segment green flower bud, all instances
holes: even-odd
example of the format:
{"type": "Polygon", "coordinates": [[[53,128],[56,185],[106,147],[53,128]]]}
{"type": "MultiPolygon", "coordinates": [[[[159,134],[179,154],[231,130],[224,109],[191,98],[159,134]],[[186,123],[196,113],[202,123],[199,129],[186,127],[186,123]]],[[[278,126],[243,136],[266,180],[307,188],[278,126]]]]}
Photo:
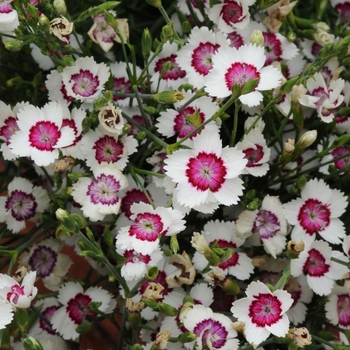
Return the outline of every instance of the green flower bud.
{"type": "Polygon", "coordinates": [[[179,342],[184,343],[191,342],[195,340],[197,336],[195,333],[191,332],[187,332],[182,334],[178,337],[179,342]]]}
{"type": "Polygon", "coordinates": [[[176,91],[165,91],[155,94],[152,95],[152,98],[156,101],[162,104],[171,104],[183,100],[185,97],[182,92],[176,91]]]}
{"type": "Polygon", "coordinates": [[[26,8],[31,18],[36,19],[38,19],[38,9],[37,7],[32,5],[29,2],[26,6],[26,8]]]}
{"type": "Polygon", "coordinates": [[[113,99],[113,94],[110,90],[106,90],[103,94],[105,99],[108,101],[112,101],[113,99]]]}
{"type": "Polygon", "coordinates": [[[348,133],[349,134],[344,134],[340,136],[336,139],[333,142],[331,147],[333,148],[342,146],[350,141],[350,134],[348,133]]]}
{"type": "Polygon", "coordinates": [[[90,130],[91,128],[91,122],[90,118],[86,117],[85,117],[82,122],[82,128],[84,132],[86,132],[90,130]]]}
{"type": "Polygon", "coordinates": [[[163,26],[161,34],[163,35],[163,38],[166,39],[161,41],[166,41],[174,35],[173,23],[171,22],[163,26]]]}
{"type": "Polygon", "coordinates": [[[247,205],[247,209],[251,211],[257,210],[260,206],[261,205],[261,201],[257,198],[256,198],[247,205]]]}
{"type": "Polygon", "coordinates": [[[86,333],[91,329],[92,325],[92,324],[86,321],[84,321],[84,322],[80,324],[80,325],[76,327],[76,332],[80,334],[82,334],[86,333]]]}
{"type": "Polygon", "coordinates": [[[147,139],[147,133],[144,131],[139,131],[135,136],[135,138],[139,141],[141,141],[145,139],[146,137],[147,139]]]}
{"type": "Polygon", "coordinates": [[[54,0],[53,2],[53,6],[57,12],[57,13],[61,15],[65,15],[67,13],[67,9],[66,4],[64,0],[54,0]]]}
{"type": "Polygon", "coordinates": [[[259,83],[260,79],[261,78],[255,78],[250,80],[243,85],[241,89],[241,95],[243,95],[251,92],[255,90],[259,83]]]}
{"type": "Polygon", "coordinates": [[[149,106],[145,106],[144,109],[145,112],[150,115],[153,115],[157,113],[157,109],[155,107],[149,106]]]}
{"type": "Polygon", "coordinates": [[[153,6],[157,8],[158,8],[162,7],[162,4],[161,0],[146,0],[146,2],[152,6],[153,6]]]}
{"type": "Polygon", "coordinates": [[[28,337],[28,338],[23,339],[22,343],[24,350],[43,350],[43,348],[40,343],[39,341],[32,337],[28,337]]]}
{"type": "Polygon", "coordinates": [[[170,305],[163,303],[159,303],[159,307],[158,307],[160,312],[168,316],[169,316],[173,317],[178,315],[178,309],[170,305]]]}
{"type": "Polygon", "coordinates": [[[38,23],[39,21],[39,24],[45,32],[49,32],[50,26],[50,22],[48,18],[46,16],[42,14],[39,18],[38,23]]]}
{"type": "Polygon", "coordinates": [[[6,41],[4,44],[5,48],[10,51],[13,52],[19,51],[22,48],[23,44],[21,41],[17,40],[9,40],[11,41],[6,41]]]}
{"type": "Polygon", "coordinates": [[[155,267],[151,267],[147,272],[145,278],[146,276],[147,280],[152,281],[157,277],[159,271],[157,266],[153,266],[155,267]]]}
{"type": "Polygon", "coordinates": [[[128,135],[130,133],[131,129],[131,125],[130,124],[126,124],[123,126],[123,130],[122,135],[125,136],[123,135],[128,135]]]}
{"type": "Polygon", "coordinates": [[[72,215],[65,210],[64,210],[60,208],[55,211],[56,217],[60,222],[62,224],[71,232],[73,233],[77,233],[80,232],[80,228],[78,224],[72,216],[72,215]]]}
{"type": "Polygon", "coordinates": [[[175,235],[173,236],[171,236],[170,241],[170,247],[174,253],[175,255],[179,250],[180,249],[179,244],[177,238],[177,236],[175,235]]]}
{"type": "Polygon", "coordinates": [[[72,172],[68,174],[69,179],[73,181],[79,181],[77,180],[83,176],[83,174],[82,173],[76,172],[72,172]]]}
{"type": "Polygon", "coordinates": [[[190,33],[190,32],[192,29],[192,27],[189,21],[185,20],[187,21],[183,21],[181,24],[181,29],[184,34],[190,33]]]}
{"type": "Polygon", "coordinates": [[[150,32],[148,28],[145,28],[142,34],[141,42],[142,52],[143,57],[146,59],[149,57],[152,47],[152,37],[150,32]]]}
{"type": "Polygon", "coordinates": [[[307,182],[307,179],[305,175],[301,175],[301,177],[300,175],[296,181],[296,184],[299,190],[302,190],[305,186],[307,182]]]}
{"type": "Polygon", "coordinates": [[[316,130],[312,130],[306,132],[302,135],[297,143],[296,147],[301,147],[299,148],[304,149],[308,147],[313,144],[317,137],[317,132],[316,130]]]}
{"type": "Polygon", "coordinates": [[[288,32],[287,37],[287,38],[290,42],[294,42],[297,38],[297,36],[295,32],[292,31],[288,32]]]}
{"type": "Polygon", "coordinates": [[[63,57],[63,61],[65,65],[66,66],[74,66],[75,64],[75,59],[70,55],[66,55],[63,57]]]}
{"type": "Polygon", "coordinates": [[[66,227],[61,224],[57,227],[55,235],[56,235],[56,238],[69,237],[71,237],[73,235],[66,227]]]}

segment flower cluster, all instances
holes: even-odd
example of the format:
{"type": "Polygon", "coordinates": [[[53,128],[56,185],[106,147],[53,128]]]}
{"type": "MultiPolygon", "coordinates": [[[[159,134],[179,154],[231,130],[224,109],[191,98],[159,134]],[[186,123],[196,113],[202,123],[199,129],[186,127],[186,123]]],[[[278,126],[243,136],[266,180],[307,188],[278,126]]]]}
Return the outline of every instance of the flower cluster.
{"type": "Polygon", "coordinates": [[[297,349],[311,344],[315,348],[349,346],[350,312],[350,112],[349,37],[350,1],[342,0],[301,2],[286,0],[186,0],[80,1],[0,0],[0,88],[0,258],[0,295],[0,348],[23,349],[79,349],[87,338],[88,348],[169,349],[297,349]],[[90,336],[100,320],[99,327],[111,326],[118,330],[108,343],[92,345],[90,336]]]}

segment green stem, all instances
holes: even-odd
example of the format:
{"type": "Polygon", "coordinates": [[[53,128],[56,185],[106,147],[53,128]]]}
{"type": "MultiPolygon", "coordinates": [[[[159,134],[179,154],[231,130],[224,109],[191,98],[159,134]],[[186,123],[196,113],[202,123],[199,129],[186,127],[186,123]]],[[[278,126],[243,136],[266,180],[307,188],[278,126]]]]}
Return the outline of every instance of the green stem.
{"type": "MultiPolygon", "coordinates": [[[[165,10],[163,6],[162,5],[159,9],[161,13],[167,24],[172,22],[169,17],[166,10],[165,10]]],[[[173,29],[174,37],[178,44],[180,44],[182,47],[184,43],[183,39],[180,38],[177,32],[173,29]]]]}
{"type": "Polygon", "coordinates": [[[241,104],[239,100],[236,100],[235,103],[234,118],[233,123],[233,127],[230,140],[230,147],[234,147],[235,143],[236,136],[237,132],[238,124],[238,114],[240,107],[241,104]]]}
{"type": "Polygon", "coordinates": [[[317,341],[318,342],[322,344],[325,344],[333,348],[333,350],[336,345],[337,344],[334,344],[323,339],[314,335],[311,335],[312,339],[317,341]]]}
{"type": "Polygon", "coordinates": [[[125,331],[127,318],[127,312],[125,304],[124,303],[123,313],[121,322],[120,327],[119,340],[118,338],[117,350],[121,350],[125,347],[123,347],[124,336],[123,336],[125,331]]]}
{"type": "Polygon", "coordinates": [[[349,263],[339,259],[332,257],[331,256],[331,260],[342,265],[349,267],[349,263]]]}

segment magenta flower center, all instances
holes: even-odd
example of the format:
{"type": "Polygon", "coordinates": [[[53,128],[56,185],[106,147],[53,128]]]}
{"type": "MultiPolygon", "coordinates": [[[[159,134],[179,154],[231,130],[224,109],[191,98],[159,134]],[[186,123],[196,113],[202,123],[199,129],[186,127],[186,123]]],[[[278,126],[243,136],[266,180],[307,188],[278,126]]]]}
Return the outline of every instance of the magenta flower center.
{"type": "MultiPolygon", "coordinates": [[[[191,132],[205,120],[204,113],[199,110],[201,109],[196,109],[191,106],[189,106],[184,109],[178,114],[176,116],[174,120],[174,124],[173,129],[175,134],[178,133],[178,138],[182,138],[186,136],[191,132]]],[[[191,140],[199,133],[197,132],[191,136],[191,140]]]]}
{"type": "Polygon", "coordinates": [[[299,223],[304,230],[311,236],[317,232],[321,232],[330,224],[330,220],[331,212],[328,204],[325,205],[317,199],[307,199],[300,209],[299,208],[298,219],[299,223]]]}
{"type": "Polygon", "coordinates": [[[340,17],[342,17],[344,21],[345,22],[346,22],[350,21],[350,3],[348,2],[342,2],[344,3],[340,3],[335,6],[335,10],[339,13],[340,17]]]}
{"type": "Polygon", "coordinates": [[[4,124],[0,129],[0,139],[1,137],[5,139],[7,144],[8,144],[11,137],[15,132],[19,130],[17,123],[17,121],[15,117],[9,116],[10,117],[6,118],[3,124],[4,124]]]}
{"type": "Polygon", "coordinates": [[[281,55],[282,55],[282,48],[280,40],[277,37],[275,33],[271,33],[263,32],[264,41],[264,45],[266,56],[265,66],[275,61],[279,60],[281,55]]]}
{"type": "Polygon", "coordinates": [[[89,195],[92,202],[96,204],[100,203],[104,205],[115,205],[120,200],[117,195],[120,188],[120,182],[115,179],[112,175],[100,174],[96,180],[91,182],[88,187],[87,195],[89,195]]]}
{"type": "MultiPolygon", "coordinates": [[[[50,320],[53,315],[60,307],[58,306],[49,306],[51,307],[47,307],[43,312],[42,310],[42,314],[46,319],[50,320]]],[[[51,326],[47,324],[44,320],[40,319],[39,320],[39,324],[41,329],[46,331],[46,332],[50,334],[55,335],[56,333],[52,328],[51,326]]]]}
{"type": "Polygon", "coordinates": [[[12,12],[13,10],[13,9],[9,3],[4,2],[0,2],[0,14],[8,14],[12,12]]]}
{"type": "Polygon", "coordinates": [[[266,210],[260,210],[257,215],[253,224],[253,229],[252,231],[259,234],[261,239],[268,239],[275,236],[280,229],[280,223],[276,215],[270,211],[266,210]]]}
{"type": "Polygon", "coordinates": [[[225,346],[228,333],[224,326],[218,321],[208,318],[210,319],[205,319],[200,322],[195,326],[193,332],[198,336],[197,341],[201,344],[200,348],[219,349],[224,346],[225,346]]]}
{"type": "Polygon", "coordinates": [[[195,158],[190,158],[187,164],[186,175],[191,185],[200,191],[205,191],[209,189],[212,192],[217,192],[221,188],[225,181],[225,177],[227,173],[226,167],[224,164],[223,160],[213,153],[200,152],[195,158]]]}
{"type": "Polygon", "coordinates": [[[29,141],[31,146],[41,151],[53,151],[56,144],[58,140],[61,136],[61,133],[58,127],[55,123],[48,121],[41,121],[32,126],[29,131],[29,141]]]}
{"type": "Polygon", "coordinates": [[[183,78],[186,74],[185,70],[181,70],[177,63],[175,62],[176,56],[175,54],[172,54],[168,57],[166,57],[158,60],[155,66],[155,71],[164,74],[163,75],[163,79],[166,80],[176,80],[180,78],[183,78]],[[168,66],[169,65],[168,69],[163,73],[162,73],[163,67],[166,62],[168,66]]]}
{"type": "Polygon", "coordinates": [[[136,237],[136,238],[144,241],[153,242],[157,240],[159,235],[164,233],[164,226],[162,221],[159,215],[151,213],[141,213],[143,214],[138,214],[135,220],[135,224],[131,225],[129,230],[129,234],[136,237]]]}
{"type": "Polygon", "coordinates": [[[326,273],[329,271],[330,265],[326,263],[326,260],[322,253],[318,251],[319,250],[313,248],[309,251],[308,255],[309,255],[303,267],[303,273],[313,277],[322,277],[326,273]]]}
{"type": "Polygon", "coordinates": [[[326,91],[325,91],[323,87],[318,87],[312,91],[312,96],[320,97],[318,98],[320,99],[316,102],[315,103],[316,107],[318,108],[322,106],[324,101],[329,98],[329,93],[326,91]]]}
{"type": "Polygon", "coordinates": [[[110,136],[104,136],[95,142],[93,148],[95,151],[95,158],[100,165],[102,162],[113,163],[117,162],[123,154],[124,150],[124,144],[119,140],[117,141],[114,137],[110,136]]]}
{"type": "Polygon", "coordinates": [[[19,190],[15,190],[11,192],[11,195],[7,199],[5,205],[6,211],[11,210],[11,214],[13,218],[14,218],[18,221],[24,221],[33,217],[36,213],[37,203],[33,195],[24,192],[19,190]]]}
{"type": "Polygon", "coordinates": [[[147,264],[150,262],[151,258],[148,254],[145,254],[139,253],[133,250],[127,250],[124,252],[124,256],[126,259],[125,264],[130,263],[134,263],[143,262],[141,263],[147,264]]]}
{"type": "MultiPolygon", "coordinates": [[[[120,208],[122,213],[123,212],[126,217],[129,218],[132,214],[130,208],[132,204],[141,202],[145,203],[149,203],[148,199],[143,191],[135,188],[134,189],[127,191],[125,195],[122,199],[121,208],[120,208]]],[[[152,197],[148,191],[147,192],[151,199],[152,197]]]]}
{"type": "MultiPolygon", "coordinates": [[[[224,270],[225,270],[230,267],[234,266],[239,265],[239,254],[236,252],[234,252],[230,258],[220,264],[219,267],[224,270]]],[[[230,242],[220,239],[221,240],[217,240],[218,246],[223,249],[224,248],[231,248],[235,249],[236,248],[236,244],[232,242],[230,242]]],[[[213,243],[212,241],[211,244],[213,243]]]]}
{"type": "Polygon", "coordinates": [[[275,296],[271,294],[266,293],[260,293],[254,296],[255,300],[253,300],[249,307],[249,316],[252,322],[259,328],[267,326],[271,326],[278,322],[282,318],[281,314],[282,312],[281,301],[275,296]]]}
{"type": "Polygon", "coordinates": [[[235,31],[233,31],[227,35],[227,37],[230,41],[230,46],[235,48],[237,49],[241,47],[244,43],[244,40],[242,36],[235,31]]]}
{"type": "Polygon", "coordinates": [[[241,87],[246,83],[251,80],[253,79],[260,78],[260,74],[254,66],[250,64],[237,62],[232,64],[225,74],[225,79],[226,85],[229,90],[232,90],[233,84],[237,84],[241,87]]]}
{"type": "Polygon", "coordinates": [[[20,287],[22,286],[17,285],[13,285],[12,287],[11,285],[11,291],[7,293],[7,301],[11,302],[9,303],[17,304],[18,300],[20,296],[25,295],[24,290],[24,286],[20,287]]]}
{"type": "Polygon", "coordinates": [[[221,10],[220,15],[226,23],[226,24],[230,26],[235,23],[240,22],[242,19],[242,15],[243,11],[242,6],[234,1],[228,0],[226,0],[221,10]]]}
{"type": "Polygon", "coordinates": [[[243,152],[245,155],[245,157],[248,161],[246,167],[250,168],[253,167],[260,166],[263,164],[257,164],[263,157],[264,156],[264,152],[263,147],[257,144],[255,144],[256,148],[250,148],[243,150],[243,152]]]}
{"type": "Polygon", "coordinates": [[[32,271],[37,271],[37,275],[43,278],[48,277],[52,272],[57,262],[57,253],[49,247],[45,246],[38,246],[33,252],[29,260],[29,264],[32,271]]]}
{"type": "Polygon", "coordinates": [[[80,69],[78,73],[72,75],[70,81],[68,82],[73,82],[73,86],[72,89],[75,94],[84,97],[89,97],[95,94],[100,84],[98,77],[93,75],[90,71],[86,70],[80,69]]]}
{"type": "Polygon", "coordinates": [[[209,72],[212,67],[212,56],[216,53],[220,46],[219,44],[215,44],[208,42],[204,43],[200,43],[198,47],[193,51],[192,56],[191,65],[195,70],[195,71],[201,75],[206,76],[209,72]]]}
{"type": "Polygon", "coordinates": [[[339,319],[339,326],[343,328],[349,328],[350,324],[350,295],[348,294],[341,294],[343,295],[338,295],[337,306],[337,311],[339,319]]]}
{"type": "MultiPolygon", "coordinates": [[[[131,93],[132,91],[131,82],[125,78],[123,77],[117,77],[119,78],[114,78],[114,84],[112,90],[113,93],[131,93]]],[[[122,100],[126,99],[126,97],[114,96],[113,99],[115,101],[122,100]]]]}
{"type": "Polygon", "coordinates": [[[94,316],[97,314],[88,310],[89,305],[92,300],[90,296],[80,293],[79,292],[76,296],[68,301],[66,309],[68,313],[70,319],[77,325],[81,324],[86,316],[94,316]]]}

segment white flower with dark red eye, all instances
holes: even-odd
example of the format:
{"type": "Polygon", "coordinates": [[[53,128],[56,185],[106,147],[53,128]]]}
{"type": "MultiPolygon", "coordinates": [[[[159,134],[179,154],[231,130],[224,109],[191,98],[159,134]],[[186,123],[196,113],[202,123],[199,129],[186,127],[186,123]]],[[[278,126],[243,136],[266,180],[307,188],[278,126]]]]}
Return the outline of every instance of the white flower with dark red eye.
{"type": "Polygon", "coordinates": [[[135,138],[131,136],[126,136],[119,138],[115,133],[107,132],[101,125],[97,129],[88,131],[83,137],[81,141],[81,153],[86,157],[86,164],[93,170],[95,167],[104,162],[109,164],[113,164],[121,170],[123,170],[127,164],[129,155],[130,155],[137,151],[137,146],[138,144],[135,138]]]}
{"type": "Polygon", "coordinates": [[[128,183],[126,178],[120,170],[114,164],[107,164],[98,165],[93,171],[95,179],[84,177],[79,178],[78,182],[73,185],[72,196],[75,202],[81,205],[81,209],[85,217],[89,217],[91,221],[96,221],[103,220],[106,215],[111,214],[118,214],[121,203],[119,196],[119,191],[127,187],[128,183]]]}
{"type": "Polygon", "coordinates": [[[1,1],[0,4],[0,32],[11,32],[19,26],[18,14],[16,10],[12,8],[11,4],[12,0],[8,1],[1,1]]]}
{"type": "MultiPolygon", "coordinates": [[[[207,243],[210,245],[217,242],[218,247],[222,249],[227,248],[232,248],[234,251],[231,257],[217,266],[223,271],[224,274],[229,274],[240,280],[247,280],[253,272],[254,268],[251,259],[244,253],[236,249],[244,243],[244,240],[236,235],[236,228],[234,222],[221,222],[217,220],[207,222],[203,228],[202,234],[207,243]]],[[[207,267],[208,260],[201,254],[196,251],[192,260],[196,269],[200,271],[207,267]]]]}
{"type": "Polygon", "coordinates": [[[301,198],[293,200],[291,202],[284,204],[284,211],[287,221],[294,226],[292,233],[292,239],[296,241],[302,240],[309,244],[315,240],[317,232],[325,241],[336,244],[341,244],[341,239],[345,237],[345,230],[344,225],[339,218],[345,211],[347,204],[347,198],[342,192],[336,189],[332,189],[322,180],[313,179],[309,181],[301,192],[301,198]]]}
{"type": "Polygon", "coordinates": [[[1,152],[5,160],[14,160],[17,156],[13,154],[9,147],[11,138],[13,134],[19,130],[17,123],[17,114],[19,110],[25,106],[31,105],[27,102],[17,103],[13,109],[9,106],[4,103],[5,102],[0,101],[0,140],[4,141],[0,147],[1,152]]]}
{"type": "Polygon", "coordinates": [[[197,335],[194,348],[201,350],[202,349],[208,349],[233,350],[238,349],[239,341],[236,339],[237,333],[233,328],[231,319],[224,315],[218,313],[214,313],[211,309],[202,305],[194,305],[192,309],[187,312],[183,321],[184,326],[191,332],[197,335]]]}
{"type": "Polygon", "coordinates": [[[68,107],[73,100],[73,97],[68,95],[67,92],[66,87],[62,79],[62,75],[56,70],[52,70],[47,76],[47,78],[45,82],[45,85],[48,91],[48,96],[49,100],[54,101],[58,101],[59,103],[66,104],[68,107]]]}
{"type": "Polygon", "coordinates": [[[26,221],[29,220],[33,221],[37,220],[38,216],[48,208],[50,200],[46,190],[39,186],[34,186],[28,179],[15,177],[8,186],[8,192],[7,196],[0,196],[0,222],[6,222],[8,229],[15,233],[17,233],[26,227],[26,221]]]}
{"type": "Polygon", "coordinates": [[[341,286],[335,285],[330,296],[328,296],[328,300],[325,305],[326,315],[327,319],[330,320],[331,324],[335,325],[344,329],[350,329],[350,292],[345,286],[341,286]]]}
{"type": "Polygon", "coordinates": [[[67,95],[83,102],[93,102],[101,93],[104,88],[104,85],[108,80],[110,72],[108,67],[103,63],[97,64],[92,57],[83,57],[78,59],[77,59],[74,66],[68,66],[63,69],[62,73],[62,80],[67,91],[67,95]]]}
{"type": "MultiPolygon", "coordinates": [[[[128,66],[126,62],[113,62],[110,66],[111,73],[113,77],[113,86],[110,91],[115,94],[133,94],[132,86],[133,84],[130,79],[127,68],[128,66]]],[[[114,95],[112,100],[120,106],[129,106],[131,99],[130,97],[118,96],[114,95]]],[[[141,69],[137,66],[135,66],[135,74],[134,78],[135,80],[139,77],[141,73],[141,69]]]]}
{"type": "Polygon", "coordinates": [[[13,309],[12,305],[4,300],[1,300],[0,298],[0,312],[1,316],[0,321],[0,330],[6,328],[6,325],[10,324],[13,318],[13,309]]]}
{"type": "Polygon", "coordinates": [[[328,86],[327,85],[321,73],[315,73],[314,77],[308,79],[306,84],[309,94],[301,96],[299,99],[300,104],[304,106],[312,108],[317,110],[318,116],[326,123],[331,123],[333,120],[337,111],[336,108],[342,104],[344,100],[344,96],[342,93],[345,84],[344,80],[340,78],[336,80],[332,80],[328,86]]]}
{"type": "Polygon", "coordinates": [[[206,27],[200,27],[202,28],[194,27],[191,32],[187,43],[179,51],[176,60],[180,67],[185,70],[189,81],[195,88],[199,89],[204,86],[204,77],[208,74],[212,67],[212,57],[217,52],[220,47],[224,46],[225,47],[229,45],[225,35],[220,32],[215,33],[206,27]]]}
{"type": "Polygon", "coordinates": [[[16,280],[9,276],[4,274],[0,274],[0,299],[5,300],[16,308],[29,308],[33,299],[34,299],[38,291],[34,284],[36,277],[36,272],[32,271],[27,273],[20,284],[16,280]]]}
{"type": "Polygon", "coordinates": [[[15,155],[29,157],[39,166],[46,166],[58,159],[59,155],[59,148],[70,146],[74,142],[75,138],[74,130],[68,125],[64,126],[63,121],[69,113],[68,109],[57,102],[49,102],[43,108],[39,108],[32,105],[24,106],[17,115],[17,123],[19,130],[12,135],[9,146],[11,150],[15,155]]]}
{"type": "Polygon", "coordinates": [[[140,203],[136,203],[131,206],[131,212],[133,213],[130,218],[135,223],[129,226],[121,228],[117,236],[116,243],[118,245],[123,249],[130,249],[145,254],[151,254],[153,250],[157,249],[159,245],[159,240],[161,236],[171,236],[177,234],[185,229],[185,222],[182,213],[176,209],[160,207],[160,206],[155,209],[149,204],[141,202],[140,203]]]}
{"type": "Polygon", "coordinates": [[[245,158],[249,161],[248,162],[245,168],[245,172],[254,176],[264,176],[267,172],[269,170],[269,166],[268,162],[270,158],[270,150],[267,146],[266,141],[263,136],[261,132],[256,127],[248,133],[244,135],[244,139],[236,144],[237,149],[241,150],[245,154],[245,158]]]}
{"type": "MultiPolygon", "coordinates": [[[[243,189],[242,182],[238,177],[242,172],[247,162],[243,153],[235,148],[229,147],[222,148],[222,143],[217,132],[205,130],[193,140],[193,149],[181,149],[176,151],[164,160],[166,173],[176,185],[176,199],[180,205],[190,208],[199,209],[203,212],[208,212],[207,204],[214,204],[216,208],[220,204],[229,205],[237,203],[243,189]]],[[[212,213],[212,207],[208,210],[212,213]]]]}
{"type": "Polygon", "coordinates": [[[278,337],[283,337],[288,333],[289,327],[289,320],[286,313],[294,302],[289,293],[283,290],[276,290],[272,293],[266,285],[259,281],[251,283],[246,290],[247,297],[234,301],[231,311],[238,320],[245,323],[244,332],[248,342],[257,346],[262,342],[267,339],[270,334],[272,334],[278,337]]]}
{"type": "Polygon", "coordinates": [[[223,98],[231,96],[232,92],[232,88],[236,83],[241,87],[248,82],[254,79],[259,79],[258,84],[254,91],[239,96],[241,102],[249,107],[257,106],[261,102],[263,97],[261,91],[271,90],[279,86],[282,76],[278,69],[271,66],[263,67],[266,59],[264,48],[253,44],[249,44],[240,47],[238,50],[232,47],[221,47],[212,59],[213,67],[205,78],[205,90],[213,97],[223,98]]]}
{"type": "Polygon", "coordinates": [[[250,211],[248,210],[243,211],[239,216],[236,222],[237,234],[245,238],[249,237],[250,243],[256,246],[260,246],[262,243],[267,253],[268,251],[274,258],[283,251],[286,245],[287,226],[287,222],[284,215],[282,204],[277,197],[266,195],[259,210],[250,211]]]}
{"type": "Polygon", "coordinates": [[[209,18],[218,26],[219,30],[225,33],[230,33],[234,28],[243,29],[249,25],[250,19],[250,15],[248,6],[253,5],[257,0],[221,0],[219,4],[216,4],[210,8],[208,15],[209,18]]]}
{"type": "Polygon", "coordinates": [[[18,265],[27,267],[30,271],[36,271],[38,277],[41,277],[46,288],[53,291],[57,291],[62,284],[67,273],[73,261],[67,255],[60,253],[60,252],[63,247],[63,241],[54,240],[50,238],[51,239],[46,239],[37,244],[31,246],[30,250],[21,254],[18,260],[18,265]]]}
{"type": "Polygon", "coordinates": [[[151,77],[152,89],[155,91],[162,91],[172,89],[177,89],[181,85],[188,81],[185,70],[181,69],[176,60],[178,53],[178,46],[176,43],[172,43],[166,42],[163,47],[162,51],[158,54],[156,59],[152,61],[149,68],[151,77]],[[165,65],[169,68],[165,70],[165,65]]]}
{"type": "Polygon", "coordinates": [[[93,319],[97,317],[97,314],[88,309],[91,302],[102,302],[98,309],[103,313],[108,314],[112,312],[116,305],[116,301],[112,299],[112,295],[102,288],[96,287],[90,287],[85,292],[80,284],[72,282],[68,282],[60,288],[58,298],[59,301],[63,306],[58,309],[51,317],[52,328],[59,333],[63,338],[67,340],[71,339],[72,340],[76,339],[79,335],[76,331],[76,327],[88,319],[93,319]]]}
{"type": "Polygon", "coordinates": [[[344,254],[337,251],[333,251],[327,242],[321,241],[315,241],[300,253],[298,259],[291,259],[291,272],[292,276],[297,277],[302,274],[306,275],[308,284],[315,293],[322,296],[330,294],[332,290],[335,280],[340,279],[345,273],[350,272],[348,268],[342,264],[335,262],[331,260],[332,257],[343,261],[347,264],[348,260],[344,254]]]}
{"type": "MultiPolygon", "coordinates": [[[[194,96],[193,92],[180,102],[174,103],[175,109],[168,109],[165,111],[160,113],[160,116],[157,120],[156,126],[159,132],[163,135],[169,137],[177,135],[178,140],[186,136],[201,124],[209,119],[219,108],[217,104],[213,102],[211,98],[206,96],[201,97],[188,104],[188,101],[194,96]],[[186,107],[182,107],[185,105],[186,103],[186,107]]],[[[214,120],[204,126],[203,129],[211,130],[214,132],[218,132],[218,128],[214,120]]],[[[191,136],[191,140],[199,133],[197,132],[191,136]]]]}

